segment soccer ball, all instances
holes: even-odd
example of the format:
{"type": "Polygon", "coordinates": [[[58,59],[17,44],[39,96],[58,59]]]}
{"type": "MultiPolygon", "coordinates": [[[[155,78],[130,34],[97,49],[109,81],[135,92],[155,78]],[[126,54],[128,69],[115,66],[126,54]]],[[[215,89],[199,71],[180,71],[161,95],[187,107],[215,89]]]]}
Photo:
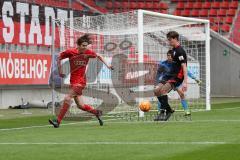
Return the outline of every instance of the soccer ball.
{"type": "Polygon", "coordinates": [[[144,112],[148,112],[151,108],[151,103],[148,101],[144,101],[142,102],[141,102],[139,106],[140,110],[144,112]]]}

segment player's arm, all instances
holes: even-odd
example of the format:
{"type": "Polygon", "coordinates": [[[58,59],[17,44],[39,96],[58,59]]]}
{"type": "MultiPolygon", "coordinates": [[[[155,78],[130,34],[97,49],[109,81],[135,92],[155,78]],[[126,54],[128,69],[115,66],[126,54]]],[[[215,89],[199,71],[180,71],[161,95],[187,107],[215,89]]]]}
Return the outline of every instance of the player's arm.
{"type": "Polygon", "coordinates": [[[188,70],[187,74],[188,74],[189,77],[196,81],[196,82],[199,86],[201,83],[202,82],[198,79],[188,70]]]}
{"type": "Polygon", "coordinates": [[[65,77],[65,74],[63,74],[62,69],[61,60],[66,58],[70,57],[71,53],[71,51],[70,50],[66,50],[62,52],[61,52],[57,59],[57,64],[60,77],[65,77]]]}
{"type": "Polygon", "coordinates": [[[187,77],[188,79],[187,72],[187,68],[186,63],[181,63],[181,64],[183,71],[184,78],[182,87],[183,91],[187,91],[187,77]]]}
{"type": "Polygon", "coordinates": [[[161,73],[165,71],[165,65],[161,62],[158,66],[158,73],[161,73]]]}
{"type": "Polygon", "coordinates": [[[158,83],[160,77],[160,73],[161,74],[159,70],[160,64],[156,65],[158,66],[157,69],[158,67],[156,75],[155,84],[159,84],[158,83]]]}
{"type": "Polygon", "coordinates": [[[107,64],[107,63],[103,57],[101,55],[97,54],[97,58],[105,64],[109,69],[113,70],[114,69],[113,66],[107,64]]]}
{"type": "Polygon", "coordinates": [[[195,80],[196,78],[188,69],[187,74],[190,78],[195,80]]]}
{"type": "Polygon", "coordinates": [[[156,84],[158,84],[159,80],[160,77],[164,70],[164,67],[161,61],[160,64],[159,62],[157,69],[158,67],[156,77],[156,84]]]}
{"type": "Polygon", "coordinates": [[[187,91],[187,84],[188,80],[187,71],[187,57],[186,53],[183,49],[179,51],[178,52],[179,56],[178,57],[179,62],[180,62],[183,73],[184,78],[182,84],[182,89],[183,91],[187,91]]]}
{"type": "Polygon", "coordinates": [[[57,59],[58,72],[59,72],[60,77],[64,77],[63,73],[62,72],[61,60],[60,55],[57,59]]]}

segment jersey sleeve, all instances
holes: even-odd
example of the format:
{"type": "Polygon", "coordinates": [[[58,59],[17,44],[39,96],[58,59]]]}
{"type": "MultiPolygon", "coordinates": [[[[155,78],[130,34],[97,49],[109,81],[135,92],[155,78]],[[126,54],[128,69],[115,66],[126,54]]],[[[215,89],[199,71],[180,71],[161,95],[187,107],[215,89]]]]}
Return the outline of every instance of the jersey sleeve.
{"type": "Polygon", "coordinates": [[[182,48],[180,51],[179,49],[178,58],[177,56],[178,61],[182,64],[183,63],[187,63],[187,58],[186,53],[182,48]]]}
{"type": "Polygon", "coordinates": [[[72,55],[72,50],[68,49],[70,50],[66,50],[60,53],[59,58],[60,60],[71,57],[72,55]]]}

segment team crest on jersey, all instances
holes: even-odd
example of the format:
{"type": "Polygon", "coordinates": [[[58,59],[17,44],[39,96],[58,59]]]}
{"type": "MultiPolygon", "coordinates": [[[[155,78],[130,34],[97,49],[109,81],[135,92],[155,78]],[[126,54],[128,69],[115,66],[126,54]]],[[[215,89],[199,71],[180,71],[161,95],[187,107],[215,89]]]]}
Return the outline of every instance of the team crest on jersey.
{"type": "Polygon", "coordinates": [[[185,59],[184,58],[183,56],[179,56],[179,59],[180,61],[185,59]]]}
{"type": "Polygon", "coordinates": [[[75,60],[74,63],[75,65],[80,66],[86,66],[88,64],[84,61],[79,61],[75,60]]]}

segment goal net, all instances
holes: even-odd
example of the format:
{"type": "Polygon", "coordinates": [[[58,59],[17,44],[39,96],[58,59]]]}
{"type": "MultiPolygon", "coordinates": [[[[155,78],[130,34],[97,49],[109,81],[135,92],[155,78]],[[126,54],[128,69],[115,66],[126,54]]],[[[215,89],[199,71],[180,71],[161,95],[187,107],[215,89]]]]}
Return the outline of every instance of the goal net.
{"type": "MultiPolygon", "coordinates": [[[[206,20],[182,17],[141,10],[135,11],[127,12],[122,13],[79,17],[72,20],[68,19],[56,21],[56,28],[59,32],[60,44],[56,44],[61,48],[59,52],[68,48],[76,47],[75,41],[80,36],[86,33],[91,35],[93,42],[89,48],[100,54],[106,59],[108,63],[114,66],[114,71],[110,71],[102,63],[95,59],[91,60],[88,66],[87,73],[87,86],[83,93],[85,102],[104,111],[104,115],[111,117],[116,116],[128,118],[133,115],[143,115],[139,110],[138,103],[143,100],[149,100],[152,105],[151,110],[157,110],[157,99],[153,96],[153,91],[156,80],[157,63],[166,60],[166,54],[170,47],[167,40],[166,35],[169,31],[177,31],[180,35],[180,43],[187,53],[188,61],[187,67],[195,79],[188,77],[188,90],[185,94],[192,112],[193,111],[210,109],[210,97],[209,93],[210,89],[209,48],[209,22],[206,20]],[[199,85],[196,80],[201,82],[199,85]]],[[[181,111],[182,109],[179,97],[176,91],[169,92],[169,101],[171,106],[177,110],[181,111]]],[[[83,117],[87,113],[83,113],[73,105],[68,113],[69,117],[83,117]]],[[[66,60],[65,65],[65,72],[70,73],[69,66],[66,60]]],[[[64,90],[62,86],[61,89],[57,90],[57,94],[64,94],[64,90]]],[[[64,84],[69,84],[69,77],[64,80],[64,84]]]]}

